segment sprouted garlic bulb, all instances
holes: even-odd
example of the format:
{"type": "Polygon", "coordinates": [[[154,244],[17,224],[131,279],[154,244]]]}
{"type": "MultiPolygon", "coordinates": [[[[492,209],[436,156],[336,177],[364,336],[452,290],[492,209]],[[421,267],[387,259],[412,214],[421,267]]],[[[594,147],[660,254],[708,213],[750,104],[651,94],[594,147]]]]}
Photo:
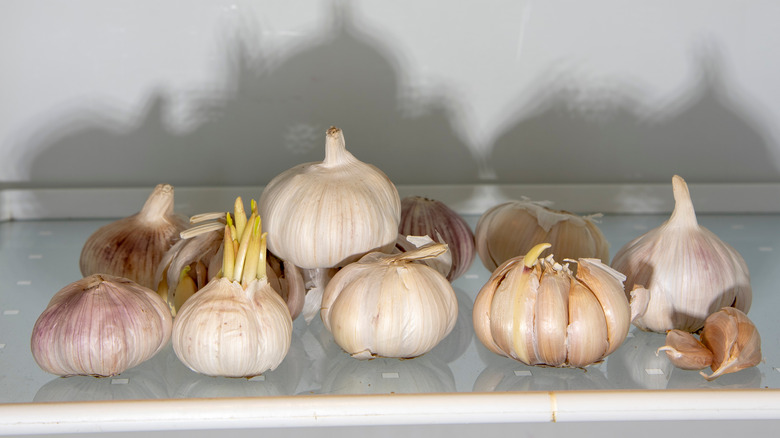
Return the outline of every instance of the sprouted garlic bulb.
{"type": "Polygon", "coordinates": [[[54,295],[47,307],[37,320],[32,331],[31,349],[34,359],[44,371],[61,376],[86,375],[103,377],[114,376],[151,358],[166,346],[171,336],[172,318],[166,305],[155,292],[128,279],[104,274],[95,274],[69,284],[54,295]]]}
{"type": "Polygon", "coordinates": [[[82,275],[105,274],[128,278],[148,288],[156,290],[158,285],[155,281],[156,270],[164,254],[179,238],[179,234],[186,226],[186,220],[174,212],[174,190],[171,185],[158,184],[139,212],[101,227],[88,238],[82,249],[79,264],[82,275]]]}
{"type": "Polygon", "coordinates": [[[630,306],[623,290],[624,276],[597,259],[582,258],[577,261],[579,266],[575,277],[567,266],[556,263],[552,255],[539,259],[539,255],[551,245],[545,243],[534,246],[525,256],[511,258],[502,264],[478,293],[473,310],[474,329],[481,342],[494,353],[515,359],[527,365],[535,365],[583,367],[598,362],[618,348],[627,336],[634,310],[630,306]]]}
{"type": "Polygon", "coordinates": [[[698,341],[691,333],[679,330],[672,330],[667,334],[666,345],[658,349],[658,352],[665,351],[671,362],[680,369],[697,370],[710,366],[713,373],[707,374],[703,372],[699,373],[709,381],[713,380],[722,375],[739,371],[743,369],[755,366],[760,363],[762,359],[760,335],[751,320],[740,310],[730,307],[725,307],[719,311],[712,314],[706,319],[698,341]]]}
{"type": "Polygon", "coordinates": [[[292,319],[286,303],[270,285],[266,273],[266,233],[261,233],[261,219],[254,210],[247,221],[240,220],[232,221],[228,213],[223,238],[223,264],[220,274],[209,282],[182,305],[174,320],[172,342],[174,352],[184,365],[199,373],[212,376],[237,377],[252,377],[274,369],[282,362],[290,347],[292,336],[292,319]]]}
{"type": "Polygon", "coordinates": [[[403,235],[422,236],[427,235],[438,242],[447,244],[451,255],[452,265],[449,272],[444,275],[452,282],[465,273],[470,267],[475,257],[475,248],[474,235],[470,227],[460,215],[442,202],[437,200],[418,196],[410,196],[401,200],[401,221],[399,227],[399,234],[403,235]]]}
{"type": "Polygon", "coordinates": [[[609,244],[593,219],[600,215],[580,216],[561,210],[554,210],[539,203],[525,199],[506,202],[488,209],[479,219],[475,231],[476,248],[482,263],[491,272],[508,259],[526,254],[531,248],[540,243],[551,243],[548,254],[554,254],[560,259],[597,258],[608,264],[609,256],[609,244]]]}
{"type": "Polygon", "coordinates": [[[675,203],[674,210],[670,218],[660,226],[636,238],[621,248],[612,260],[612,267],[626,275],[626,292],[644,289],[649,298],[646,311],[635,319],[634,325],[643,330],[663,333],[673,329],[694,332],[702,328],[707,317],[722,307],[734,307],[744,312],[749,310],[753,298],[748,269],[740,254],[710,231],[698,224],[688,188],[682,177],[675,175],[672,180],[675,203]]]}
{"type": "MultiPolygon", "coordinates": [[[[158,292],[169,305],[174,316],[182,304],[212,279],[217,276],[222,268],[223,254],[223,237],[227,214],[224,212],[198,214],[189,219],[194,226],[181,232],[181,239],[166,253],[157,270],[158,292]]],[[[279,293],[288,305],[292,319],[296,318],[303,308],[305,291],[302,272],[291,263],[280,260],[270,252],[266,256],[267,267],[266,272],[269,284],[279,293]]],[[[237,229],[242,230],[248,219],[241,199],[239,196],[234,203],[234,216],[237,229]]],[[[253,200],[251,204],[252,212],[257,216],[257,205],[253,200]]]]}
{"type": "Polygon", "coordinates": [[[448,249],[445,244],[432,243],[418,249],[398,254],[389,254],[373,252],[339,270],[327,285],[322,301],[321,316],[325,326],[333,335],[337,344],[348,353],[357,359],[369,359],[375,357],[410,358],[421,355],[431,350],[453,330],[456,321],[458,308],[456,296],[448,280],[433,268],[414,261],[429,257],[435,257],[448,249]]]}

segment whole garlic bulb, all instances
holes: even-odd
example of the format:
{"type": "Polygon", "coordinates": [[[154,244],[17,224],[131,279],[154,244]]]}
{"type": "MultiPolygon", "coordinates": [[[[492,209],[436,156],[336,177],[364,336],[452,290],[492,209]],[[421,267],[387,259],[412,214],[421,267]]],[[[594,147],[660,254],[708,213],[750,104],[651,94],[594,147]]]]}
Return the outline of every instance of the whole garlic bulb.
{"type": "Polygon", "coordinates": [[[579,259],[576,277],[568,268],[555,262],[551,255],[543,259],[537,257],[551,245],[545,243],[536,246],[524,256],[512,258],[502,264],[478,293],[473,310],[473,323],[478,338],[490,350],[497,354],[512,358],[528,365],[537,365],[582,367],[599,361],[617,349],[626,338],[630,326],[632,311],[623,290],[623,275],[596,259],[586,258],[579,259]]]}
{"type": "Polygon", "coordinates": [[[166,305],[155,292],[127,279],[103,274],[95,274],[69,284],[54,295],[47,307],[37,320],[33,328],[31,340],[31,349],[34,359],[44,371],[61,376],[77,375],[110,376],[116,375],[149,359],[160,351],[169,341],[172,328],[172,318],[166,305]]]}
{"type": "Polygon", "coordinates": [[[626,292],[643,289],[649,297],[647,310],[636,318],[634,324],[643,330],[663,333],[673,329],[694,332],[703,327],[705,319],[712,313],[723,307],[734,307],[746,313],[750,308],[752,297],[748,268],[740,254],[710,231],[698,224],[688,188],[682,177],[675,175],[672,180],[675,203],[675,207],[671,216],[665,223],[633,240],[620,249],[611,262],[612,267],[626,275],[626,292]]]}
{"type": "Polygon", "coordinates": [[[276,368],[283,360],[290,348],[292,337],[292,319],[286,303],[268,282],[266,271],[265,233],[260,233],[260,219],[254,211],[244,226],[235,226],[229,218],[224,229],[223,252],[224,259],[220,276],[214,278],[182,305],[174,320],[172,342],[175,354],[187,367],[199,373],[212,376],[237,377],[251,377],[276,368]]]}
{"type": "Polygon", "coordinates": [[[435,257],[447,249],[445,244],[433,243],[415,250],[398,254],[369,253],[358,261],[348,265],[337,272],[328,284],[323,295],[321,314],[325,327],[332,333],[337,344],[354,357],[360,359],[369,359],[376,356],[383,357],[406,358],[415,357],[428,352],[451,332],[457,319],[457,299],[448,279],[432,268],[414,261],[429,257],[435,257]]]}
{"type": "Polygon", "coordinates": [[[609,254],[609,244],[604,236],[593,220],[593,216],[580,216],[564,211],[554,210],[529,200],[516,200],[500,204],[489,209],[480,217],[475,230],[475,238],[477,251],[485,267],[491,272],[508,259],[526,254],[535,245],[545,242],[552,244],[548,253],[554,254],[561,259],[598,258],[608,264],[609,254]]]}
{"type": "Polygon", "coordinates": [[[466,272],[470,267],[475,257],[475,248],[474,235],[470,227],[463,218],[441,201],[419,196],[410,196],[401,200],[401,221],[399,227],[399,233],[404,236],[429,236],[435,241],[447,244],[451,255],[452,263],[451,269],[445,274],[448,280],[453,281],[466,272]]]}
{"type": "Polygon", "coordinates": [[[713,380],[722,375],[735,372],[758,365],[762,359],[760,336],[755,326],[745,314],[739,310],[731,307],[726,307],[712,314],[706,319],[700,335],[701,341],[697,340],[692,334],[679,330],[671,330],[667,335],[666,344],[657,351],[665,351],[672,363],[676,366],[683,369],[696,370],[710,366],[712,371],[711,375],[701,372],[699,373],[709,381],[713,380]]]}
{"type": "Polygon", "coordinates": [[[174,190],[171,185],[158,184],[139,212],[101,227],[88,238],[82,249],[79,264],[82,275],[105,274],[128,278],[148,288],[156,290],[158,285],[155,281],[156,270],[163,256],[179,237],[179,233],[186,228],[186,220],[174,213],[174,190]]]}
{"type": "Polygon", "coordinates": [[[395,187],[385,174],[372,165],[361,162],[346,150],[342,131],[332,126],[326,134],[326,153],[324,161],[298,165],[278,175],[265,187],[259,202],[259,210],[268,232],[268,249],[282,259],[287,260],[304,269],[326,268],[342,266],[361,257],[369,251],[392,248],[397,235],[400,216],[400,198],[395,187]]]}

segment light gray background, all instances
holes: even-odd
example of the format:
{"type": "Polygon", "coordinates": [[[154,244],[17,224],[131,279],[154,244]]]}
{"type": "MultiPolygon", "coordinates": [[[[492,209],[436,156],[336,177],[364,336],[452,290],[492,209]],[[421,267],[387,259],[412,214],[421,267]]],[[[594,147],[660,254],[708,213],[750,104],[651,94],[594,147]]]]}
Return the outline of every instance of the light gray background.
{"type": "Polygon", "coordinates": [[[0,188],[148,186],[161,181],[180,186],[261,185],[296,163],[323,159],[324,131],[330,125],[340,126],[354,155],[383,169],[396,184],[547,183],[668,183],[675,172],[692,182],[780,182],[780,87],[776,78],[780,56],[774,45],[779,35],[780,2],[770,1],[696,0],[643,2],[619,0],[489,0],[480,2],[345,0],[318,1],[94,0],[10,0],[0,5],[0,188]]]}

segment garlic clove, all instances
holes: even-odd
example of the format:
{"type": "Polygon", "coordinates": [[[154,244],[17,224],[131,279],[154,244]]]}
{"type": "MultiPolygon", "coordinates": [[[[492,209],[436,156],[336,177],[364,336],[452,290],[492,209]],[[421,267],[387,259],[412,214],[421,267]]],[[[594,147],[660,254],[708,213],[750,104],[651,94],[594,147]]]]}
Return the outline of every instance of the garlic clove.
{"type": "Polygon", "coordinates": [[[600,260],[583,258],[578,260],[578,267],[576,278],[592,291],[602,306],[606,319],[609,346],[606,355],[610,354],[622,344],[626,337],[631,324],[631,310],[623,290],[624,275],[604,264],[600,260]]]}
{"type": "Polygon", "coordinates": [[[711,368],[713,372],[709,375],[701,374],[708,380],[712,380],[724,374],[736,372],[746,368],[754,366],[761,362],[762,358],[760,336],[755,326],[743,312],[731,307],[726,307],[709,316],[705,322],[701,335],[701,342],[712,352],[713,356],[711,368]]]}
{"type": "Polygon", "coordinates": [[[566,345],[567,341],[568,311],[568,295],[571,281],[569,275],[557,270],[550,268],[543,269],[536,301],[534,327],[536,339],[536,355],[542,363],[552,366],[562,366],[566,360],[567,354],[566,345]]]}
{"type": "Polygon", "coordinates": [[[450,250],[446,253],[451,259],[451,265],[449,270],[443,274],[451,281],[459,277],[469,269],[476,255],[475,248],[474,235],[470,227],[462,217],[441,201],[420,196],[410,196],[401,200],[401,218],[399,226],[399,234],[405,236],[409,235],[418,236],[428,235],[438,242],[447,244],[450,250]]]}
{"type": "Polygon", "coordinates": [[[508,286],[503,285],[506,278],[513,270],[517,264],[523,262],[517,258],[508,260],[496,269],[486,283],[480,290],[475,300],[472,311],[473,324],[476,336],[480,340],[482,344],[495,354],[505,355],[504,351],[510,351],[497,344],[495,339],[502,336],[503,333],[512,329],[507,325],[497,321],[499,318],[506,319],[508,315],[501,315],[497,313],[493,316],[492,309],[492,304],[494,301],[496,292],[501,288],[505,294],[508,286]],[[494,332],[492,327],[495,325],[501,327],[494,332]]]}
{"type": "Polygon", "coordinates": [[[32,330],[31,347],[33,358],[44,371],[61,376],[79,375],[106,376],[116,375],[149,359],[159,352],[167,343],[171,336],[172,324],[171,316],[167,306],[155,292],[128,279],[104,274],[95,274],[69,284],[55,294],[46,308],[37,320],[32,330]]]}
{"type": "Polygon", "coordinates": [[[580,282],[572,281],[569,291],[569,296],[567,338],[567,356],[569,364],[574,367],[583,367],[595,363],[605,356],[609,346],[606,319],[601,305],[593,293],[580,282]]]}
{"type": "Polygon", "coordinates": [[[127,278],[155,291],[160,281],[155,281],[155,275],[161,260],[166,252],[179,238],[179,234],[186,226],[186,221],[174,212],[174,188],[167,184],[159,184],[154,189],[139,212],[101,227],[88,238],[84,245],[80,256],[79,265],[82,275],[106,274],[127,278]]]}
{"type": "Polygon", "coordinates": [[[668,332],[666,338],[665,345],[659,348],[656,353],[664,351],[672,363],[677,367],[686,370],[698,370],[703,369],[711,365],[713,360],[713,353],[690,333],[676,329],[668,332]]]}

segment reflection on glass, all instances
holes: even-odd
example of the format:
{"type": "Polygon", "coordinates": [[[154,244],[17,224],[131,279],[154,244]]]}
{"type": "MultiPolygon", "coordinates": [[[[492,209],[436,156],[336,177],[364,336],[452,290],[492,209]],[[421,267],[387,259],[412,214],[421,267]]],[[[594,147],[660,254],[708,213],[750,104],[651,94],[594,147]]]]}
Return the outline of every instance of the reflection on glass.
{"type": "Polygon", "coordinates": [[[447,364],[433,356],[424,355],[411,359],[378,358],[369,360],[358,360],[341,351],[339,355],[331,358],[329,371],[325,377],[322,386],[322,392],[329,394],[379,394],[402,393],[438,393],[455,391],[455,382],[453,374],[447,364]]]}
{"type": "Polygon", "coordinates": [[[657,349],[665,344],[665,334],[646,332],[634,328],[622,346],[607,358],[607,376],[618,388],[633,389],[676,389],[711,388],[715,389],[732,388],[757,388],[761,385],[762,377],[760,371],[755,367],[746,369],[739,372],[722,376],[712,382],[708,382],[696,371],[688,371],[677,368],[668,360],[665,353],[656,354],[657,349]]]}
{"type": "Polygon", "coordinates": [[[98,378],[87,376],[58,377],[48,382],[39,389],[34,397],[33,402],[97,401],[112,400],[140,400],[164,398],[168,397],[167,388],[162,376],[152,364],[147,362],[115,376],[98,378]]]}
{"type": "Polygon", "coordinates": [[[473,389],[474,392],[527,391],[593,390],[601,390],[612,389],[612,385],[607,380],[597,364],[583,368],[561,368],[541,366],[529,366],[509,358],[500,357],[501,361],[494,361],[487,366],[476,379],[473,389]]]}

